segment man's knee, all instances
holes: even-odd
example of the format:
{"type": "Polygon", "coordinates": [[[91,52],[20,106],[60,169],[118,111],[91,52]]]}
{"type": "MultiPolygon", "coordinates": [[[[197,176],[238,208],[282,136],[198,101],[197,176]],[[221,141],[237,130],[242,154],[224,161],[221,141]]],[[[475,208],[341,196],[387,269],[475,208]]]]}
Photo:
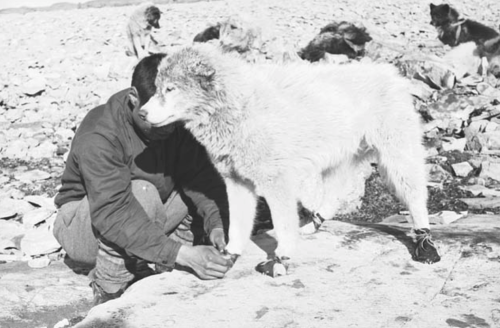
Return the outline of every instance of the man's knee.
{"type": "Polygon", "coordinates": [[[156,187],[151,183],[147,181],[143,180],[133,180],[131,184],[132,188],[132,192],[134,196],[139,202],[150,219],[156,221],[157,217],[160,213],[159,214],[160,210],[163,205],[158,191],[156,187]]]}
{"type": "Polygon", "coordinates": [[[88,207],[88,200],[85,198],[80,201],[76,201],[65,204],[59,209],[54,225],[53,234],[71,259],[75,261],[91,265],[95,264],[97,253],[97,242],[92,229],[88,207]]]}

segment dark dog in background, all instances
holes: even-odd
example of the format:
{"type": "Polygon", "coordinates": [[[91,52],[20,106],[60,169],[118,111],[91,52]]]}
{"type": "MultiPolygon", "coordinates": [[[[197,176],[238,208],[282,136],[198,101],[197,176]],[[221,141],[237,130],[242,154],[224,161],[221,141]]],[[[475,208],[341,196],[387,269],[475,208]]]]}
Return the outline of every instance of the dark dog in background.
{"type": "Polygon", "coordinates": [[[151,33],[153,28],[159,29],[160,27],[159,21],[161,17],[161,11],[151,2],[146,2],[137,7],[132,14],[127,25],[127,34],[129,42],[128,46],[127,55],[132,56],[136,56],[139,60],[149,55],[151,43],[155,45],[159,43],[153,38],[151,33]]]}
{"type": "Polygon", "coordinates": [[[222,24],[218,23],[216,25],[210,26],[201,32],[196,35],[193,40],[193,42],[206,42],[212,40],[221,38],[220,37],[220,33],[221,25],[222,24]]]}
{"type": "Polygon", "coordinates": [[[430,3],[430,12],[431,20],[430,24],[436,28],[438,32],[438,37],[441,42],[445,44],[453,47],[463,43],[472,41],[479,45],[490,39],[497,37],[500,34],[492,28],[473,20],[460,18],[457,10],[447,4],[433,5],[435,4],[430,3]]]}
{"type": "Polygon", "coordinates": [[[325,57],[325,53],[336,54],[343,54],[352,59],[364,56],[365,52],[365,44],[371,41],[372,39],[364,27],[358,27],[351,23],[344,21],[340,22],[333,22],[323,27],[320,32],[306,47],[301,50],[298,54],[303,60],[307,60],[311,62],[315,62],[320,60],[325,57]]]}

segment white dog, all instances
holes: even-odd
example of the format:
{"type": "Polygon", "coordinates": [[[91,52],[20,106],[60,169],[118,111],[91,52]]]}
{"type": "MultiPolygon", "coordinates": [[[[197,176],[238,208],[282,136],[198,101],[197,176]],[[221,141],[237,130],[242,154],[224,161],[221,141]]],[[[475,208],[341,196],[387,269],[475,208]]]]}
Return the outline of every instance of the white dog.
{"type": "Polygon", "coordinates": [[[180,120],[206,148],[217,168],[225,180],[229,197],[230,221],[228,253],[241,254],[250,238],[255,215],[257,196],[263,196],[268,201],[278,241],[275,261],[286,260],[293,254],[298,235],[297,202],[322,217],[329,218],[335,214],[336,204],[331,203],[329,195],[338,193],[340,186],[332,183],[338,171],[362,163],[368,156],[376,156],[382,173],[411,213],[418,240],[414,259],[427,263],[438,262],[440,258],[430,238],[428,215],[426,206],[427,192],[419,116],[414,110],[407,83],[392,66],[379,64],[356,64],[340,66],[312,65],[304,62],[285,65],[251,65],[230,54],[223,54],[213,46],[202,44],[182,49],[160,63],[156,82],[157,92],[143,108],[150,123],[155,126],[162,126],[180,120]]]}
{"type": "Polygon", "coordinates": [[[151,2],[146,2],[139,5],[132,14],[127,24],[126,30],[128,39],[128,47],[127,54],[131,56],[136,56],[139,60],[150,54],[150,48],[151,44],[156,45],[158,42],[153,38],[152,31],[153,28],[160,29],[159,21],[161,17],[161,11],[151,2]]]}

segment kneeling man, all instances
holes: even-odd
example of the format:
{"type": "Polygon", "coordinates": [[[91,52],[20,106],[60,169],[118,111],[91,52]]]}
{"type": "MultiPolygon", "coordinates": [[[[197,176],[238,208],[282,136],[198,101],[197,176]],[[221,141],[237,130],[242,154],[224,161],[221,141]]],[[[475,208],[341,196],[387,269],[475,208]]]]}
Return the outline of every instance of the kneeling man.
{"type": "Polygon", "coordinates": [[[165,54],[156,54],[145,58],[134,69],[131,87],[115,94],[106,103],[91,110],[82,121],[75,135],[62,178],[62,186],[54,201],[59,209],[53,233],[71,259],[77,261],[96,265],[89,275],[94,293],[94,305],[119,297],[131,283],[152,273],[148,263],[155,263],[158,271],[170,271],[177,265],[189,268],[201,279],[221,279],[233,264],[220,254],[226,245],[228,222],[228,209],[226,189],[223,181],[208,159],[205,149],[179,124],[155,128],[145,121],[140,108],[156,93],[155,80],[159,63],[165,54]]]}

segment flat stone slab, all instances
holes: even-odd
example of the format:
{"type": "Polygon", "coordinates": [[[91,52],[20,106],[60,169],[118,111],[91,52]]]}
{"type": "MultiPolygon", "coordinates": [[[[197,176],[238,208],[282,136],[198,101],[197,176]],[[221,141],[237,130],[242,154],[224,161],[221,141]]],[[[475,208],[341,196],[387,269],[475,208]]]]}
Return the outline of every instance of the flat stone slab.
{"type": "Polygon", "coordinates": [[[277,247],[272,232],[258,235],[223,280],[203,281],[188,273],[179,271],[148,277],[130,287],[122,297],[93,308],[75,328],[104,327],[150,328],[155,327],[244,327],[368,327],[401,327],[410,328],[433,327],[500,327],[500,220],[491,219],[486,225],[482,219],[478,224],[457,224],[435,227],[433,231],[442,256],[440,263],[429,265],[412,261],[409,250],[411,243],[407,227],[372,224],[355,225],[336,221],[325,222],[320,231],[313,235],[301,236],[298,253],[294,258],[287,276],[272,278],[258,273],[254,267],[277,247]]]}
{"type": "Polygon", "coordinates": [[[65,263],[61,259],[46,267],[39,269],[30,268],[26,262],[13,262],[0,265],[0,328],[33,328],[52,327],[63,319],[72,319],[86,314],[91,307],[92,293],[87,276],[88,268],[83,269],[79,268],[72,263],[65,263]]]}

